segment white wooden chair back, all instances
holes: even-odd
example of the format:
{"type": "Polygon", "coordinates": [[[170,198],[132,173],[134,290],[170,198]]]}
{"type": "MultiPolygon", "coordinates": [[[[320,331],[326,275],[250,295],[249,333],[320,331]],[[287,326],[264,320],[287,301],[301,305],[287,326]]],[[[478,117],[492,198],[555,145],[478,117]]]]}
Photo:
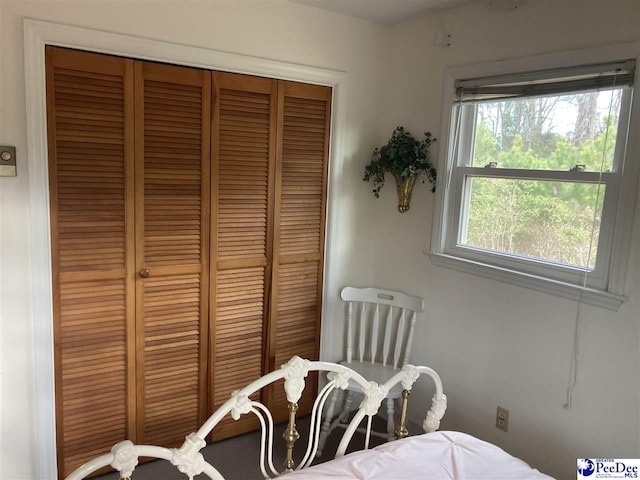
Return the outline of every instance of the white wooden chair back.
{"type": "Polygon", "coordinates": [[[396,369],[400,368],[409,362],[415,326],[417,321],[417,314],[424,311],[424,302],[422,298],[395,291],[372,288],[366,288],[344,287],[341,292],[341,299],[347,302],[347,347],[346,358],[348,365],[354,361],[377,363],[384,365],[389,365],[396,369]]]}

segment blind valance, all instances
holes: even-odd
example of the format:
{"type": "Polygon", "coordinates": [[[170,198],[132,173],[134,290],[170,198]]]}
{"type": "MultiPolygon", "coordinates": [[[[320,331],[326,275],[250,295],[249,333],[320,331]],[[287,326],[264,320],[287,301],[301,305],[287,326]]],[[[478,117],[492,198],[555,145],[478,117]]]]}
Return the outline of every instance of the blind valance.
{"type": "Polygon", "coordinates": [[[555,95],[572,92],[606,89],[616,87],[632,86],[634,80],[635,66],[635,60],[622,60],[616,62],[559,68],[553,69],[457,80],[456,85],[456,101],[469,102],[476,102],[523,97],[555,95]]]}

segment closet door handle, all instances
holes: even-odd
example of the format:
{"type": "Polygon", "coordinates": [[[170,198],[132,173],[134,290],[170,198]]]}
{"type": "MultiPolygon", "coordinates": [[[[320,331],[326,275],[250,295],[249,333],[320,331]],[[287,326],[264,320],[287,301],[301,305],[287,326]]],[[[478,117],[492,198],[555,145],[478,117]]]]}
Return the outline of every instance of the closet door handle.
{"type": "Polygon", "coordinates": [[[140,277],[144,278],[148,278],[150,273],[149,270],[149,268],[145,267],[141,269],[139,273],[140,277]]]}

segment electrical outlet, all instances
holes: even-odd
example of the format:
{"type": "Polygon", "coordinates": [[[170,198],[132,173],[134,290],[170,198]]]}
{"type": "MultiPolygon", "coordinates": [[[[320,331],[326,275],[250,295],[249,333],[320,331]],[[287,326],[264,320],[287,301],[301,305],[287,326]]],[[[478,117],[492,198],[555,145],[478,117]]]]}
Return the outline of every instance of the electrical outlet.
{"type": "Polygon", "coordinates": [[[509,410],[501,406],[497,406],[496,421],[496,428],[500,429],[506,432],[508,431],[509,417],[509,410]]]}

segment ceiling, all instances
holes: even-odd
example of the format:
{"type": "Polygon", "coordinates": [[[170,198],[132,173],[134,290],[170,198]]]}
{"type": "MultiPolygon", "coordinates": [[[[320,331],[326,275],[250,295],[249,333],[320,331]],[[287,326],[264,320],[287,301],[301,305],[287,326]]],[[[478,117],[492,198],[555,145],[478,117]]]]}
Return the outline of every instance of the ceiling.
{"type": "Polygon", "coordinates": [[[360,18],[371,21],[389,25],[408,20],[412,18],[447,9],[460,5],[470,3],[476,0],[290,0],[290,1],[360,18]]]}

